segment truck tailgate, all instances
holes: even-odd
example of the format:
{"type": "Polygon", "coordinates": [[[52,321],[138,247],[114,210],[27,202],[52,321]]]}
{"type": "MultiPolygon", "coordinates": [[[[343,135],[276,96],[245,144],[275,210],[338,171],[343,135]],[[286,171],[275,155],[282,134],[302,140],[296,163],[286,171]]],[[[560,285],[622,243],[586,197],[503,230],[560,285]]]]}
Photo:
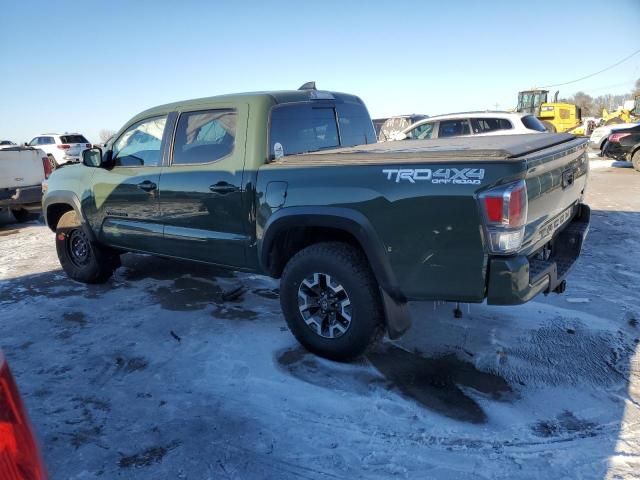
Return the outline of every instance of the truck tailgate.
{"type": "Polygon", "coordinates": [[[587,139],[576,138],[566,142],[535,152],[525,156],[527,170],[525,180],[527,186],[528,206],[527,222],[522,250],[525,254],[535,251],[549,241],[557,231],[567,224],[577,214],[577,207],[584,194],[587,182],[588,174],[587,139]]]}
{"type": "Polygon", "coordinates": [[[36,149],[18,147],[0,150],[0,189],[13,189],[17,188],[37,185],[41,184],[44,179],[44,171],[42,159],[46,155],[41,151],[36,149]]]}

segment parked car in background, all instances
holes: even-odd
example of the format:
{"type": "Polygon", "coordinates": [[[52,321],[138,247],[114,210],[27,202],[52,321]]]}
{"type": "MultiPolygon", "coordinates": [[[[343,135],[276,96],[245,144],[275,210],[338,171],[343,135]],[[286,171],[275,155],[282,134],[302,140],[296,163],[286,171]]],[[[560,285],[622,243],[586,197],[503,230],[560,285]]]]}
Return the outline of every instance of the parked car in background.
{"type": "Polygon", "coordinates": [[[78,133],[52,134],[42,134],[32,139],[27,145],[33,147],[41,149],[55,162],[56,166],[60,166],[70,163],[76,163],[80,162],[81,151],[92,147],[91,143],[82,135],[78,133]]]}
{"type": "Polygon", "coordinates": [[[485,112],[469,112],[434,116],[411,125],[395,136],[393,140],[416,139],[429,139],[476,135],[507,135],[541,133],[545,133],[546,129],[542,122],[533,115],[524,113],[500,112],[485,112]]]}
{"type": "Polygon", "coordinates": [[[14,146],[13,148],[7,148],[0,150],[0,210],[10,209],[18,223],[28,220],[31,212],[40,211],[42,195],[42,183],[53,171],[52,161],[43,151],[35,148],[14,146]]]}
{"type": "Polygon", "coordinates": [[[635,169],[640,172],[640,124],[633,127],[624,129],[617,129],[608,136],[606,144],[603,150],[603,155],[614,159],[632,162],[635,169]]]}
{"type": "Polygon", "coordinates": [[[0,480],[46,480],[47,474],[39,450],[37,442],[16,384],[6,360],[0,350],[0,480]]]}
{"type": "Polygon", "coordinates": [[[9,140],[0,140],[0,149],[9,148],[17,146],[15,143],[9,140]]]}
{"type": "Polygon", "coordinates": [[[428,118],[428,115],[416,114],[409,115],[402,115],[385,118],[374,119],[373,122],[374,127],[378,141],[386,141],[391,139],[394,135],[403,131],[404,129],[417,122],[428,118]]]}
{"type": "Polygon", "coordinates": [[[596,128],[592,133],[590,137],[589,144],[590,147],[600,150],[601,154],[603,150],[605,143],[610,134],[618,130],[631,128],[640,124],[636,123],[627,123],[625,124],[618,124],[604,125],[596,128]]]}

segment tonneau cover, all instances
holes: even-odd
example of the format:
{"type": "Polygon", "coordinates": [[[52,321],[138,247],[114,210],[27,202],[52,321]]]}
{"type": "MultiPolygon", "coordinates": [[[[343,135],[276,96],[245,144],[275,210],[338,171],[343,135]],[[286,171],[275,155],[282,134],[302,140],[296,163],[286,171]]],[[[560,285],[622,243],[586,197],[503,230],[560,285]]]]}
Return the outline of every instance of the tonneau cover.
{"type": "Polygon", "coordinates": [[[508,161],[576,139],[574,135],[564,133],[560,134],[543,133],[537,134],[456,137],[428,140],[410,140],[394,141],[327,150],[283,157],[271,163],[284,165],[299,164],[332,164],[353,161],[357,163],[373,163],[395,161],[408,162],[417,160],[428,161],[475,161],[479,160],[492,161],[508,161]]]}

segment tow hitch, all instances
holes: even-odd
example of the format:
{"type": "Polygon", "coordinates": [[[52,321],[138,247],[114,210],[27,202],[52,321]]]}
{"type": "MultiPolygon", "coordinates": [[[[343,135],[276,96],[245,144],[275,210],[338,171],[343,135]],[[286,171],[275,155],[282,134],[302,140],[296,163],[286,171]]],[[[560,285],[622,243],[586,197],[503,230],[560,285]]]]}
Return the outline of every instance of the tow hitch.
{"type": "Polygon", "coordinates": [[[562,280],[553,290],[554,293],[561,294],[565,292],[567,284],[566,280],[562,280]]]}

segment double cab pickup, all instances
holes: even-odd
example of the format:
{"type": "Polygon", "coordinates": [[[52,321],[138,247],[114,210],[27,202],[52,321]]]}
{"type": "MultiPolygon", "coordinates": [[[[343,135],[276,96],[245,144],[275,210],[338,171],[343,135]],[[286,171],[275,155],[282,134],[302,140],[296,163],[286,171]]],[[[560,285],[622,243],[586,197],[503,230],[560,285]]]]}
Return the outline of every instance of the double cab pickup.
{"type": "Polygon", "coordinates": [[[407,301],[434,300],[511,305],[524,303],[541,293],[564,290],[567,273],[579,255],[589,224],[590,209],[582,202],[588,177],[586,141],[567,134],[533,134],[377,143],[372,122],[363,101],[354,95],[318,90],[312,84],[299,90],[238,94],[191,100],[152,108],[132,118],[105,147],[84,150],[82,163],[56,171],[45,184],[43,214],[56,239],[57,252],[63,269],[74,280],[91,283],[108,281],[124,252],[139,252],[209,263],[238,271],[254,272],[280,279],[280,300],[284,317],[292,333],[307,349],[328,358],[343,360],[358,356],[385,333],[395,339],[410,327],[407,301]]]}

